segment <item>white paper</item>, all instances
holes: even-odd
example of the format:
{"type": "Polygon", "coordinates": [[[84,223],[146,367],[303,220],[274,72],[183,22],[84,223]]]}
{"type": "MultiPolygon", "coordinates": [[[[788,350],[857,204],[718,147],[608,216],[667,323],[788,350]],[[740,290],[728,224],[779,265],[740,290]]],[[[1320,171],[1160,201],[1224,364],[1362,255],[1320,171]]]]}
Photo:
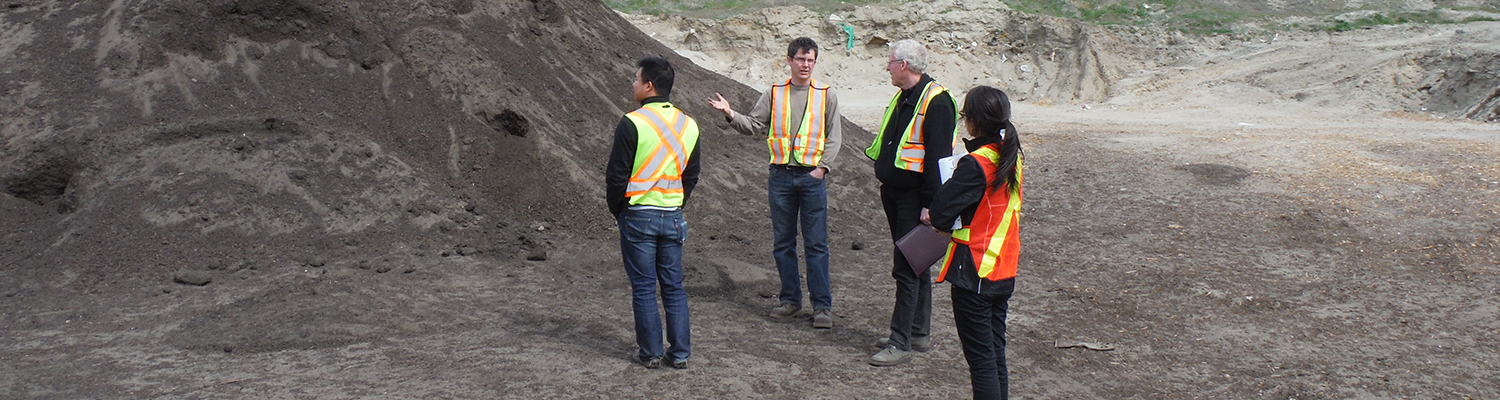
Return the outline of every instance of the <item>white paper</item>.
{"type": "MultiPolygon", "coordinates": [[[[940,159],[938,164],[940,175],[940,181],[944,183],[951,178],[960,159],[969,154],[967,153],[960,153],[940,159]]],[[[955,220],[951,230],[956,230],[962,228],[961,218],[955,220]]]]}
{"type": "Polygon", "coordinates": [[[940,182],[944,183],[951,178],[959,160],[969,153],[959,153],[939,160],[940,182]]]}

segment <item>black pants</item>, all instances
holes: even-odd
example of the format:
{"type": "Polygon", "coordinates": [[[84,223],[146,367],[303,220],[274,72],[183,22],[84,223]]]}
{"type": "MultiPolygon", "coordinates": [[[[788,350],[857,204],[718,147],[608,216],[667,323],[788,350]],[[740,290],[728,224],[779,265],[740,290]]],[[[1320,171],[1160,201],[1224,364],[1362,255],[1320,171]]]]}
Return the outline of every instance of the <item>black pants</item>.
{"type": "Polygon", "coordinates": [[[925,337],[929,335],[932,303],[932,283],[930,271],[919,275],[915,274],[899,249],[894,247],[894,242],[920,223],[920,212],[923,207],[918,190],[891,189],[881,185],[881,198],[892,234],[893,252],[893,265],[892,276],[896,281],[896,299],[891,318],[891,328],[890,343],[899,349],[909,351],[912,337],[925,337]]]}
{"type": "Polygon", "coordinates": [[[955,324],[969,368],[974,399],[1008,399],[1008,372],[1005,359],[1006,333],[1005,321],[1008,308],[1008,302],[1014,290],[1014,278],[998,282],[982,281],[992,296],[986,296],[955,286],[951,288],[955,324]]]}

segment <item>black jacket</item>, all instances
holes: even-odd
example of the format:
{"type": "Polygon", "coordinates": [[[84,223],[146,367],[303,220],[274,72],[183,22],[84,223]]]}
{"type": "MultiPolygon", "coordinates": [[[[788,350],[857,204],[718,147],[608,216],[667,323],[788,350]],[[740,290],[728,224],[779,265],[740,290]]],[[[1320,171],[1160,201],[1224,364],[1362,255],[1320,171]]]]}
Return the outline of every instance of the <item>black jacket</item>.
{"type": "MultiPolygon", "coordinates": [[[[933,226],[945,231],[952,227],[954,221],[961,218],[965,224],[971,223],[979,203],[988,190],[987,179],[981,166],[971,157],[960,158],[950,179],[941,185],[929,209],[929,216],[933,226]]],[[[999,138],[993,135],[974,139],[965,142],[966,149],[971,152],[989,144],[997,143],[999,138]]]]}
{"type": "Polygon", "coordinates": [[[901,90],[895,111],[876,140],[883,140],[882,145],[874,167],[875,175],[882,185],[896,189],[920,191],[921,205],[925,208],[930,204],[941,183],[937,160],[951,155],[953,135],[956,125],[956,115],[955,104],[949,91],[935,97],[928,106],[921,130],[922,139],[925,149],[924,172],[920,173],[899,169],[894,165],[902,132],[915,115],[915,109],[922,91],[934,79],[925,74],[913,88],[901,90]]]}
{"type": "MultiPolygon", "coordinates": [[[[628,206],[629,199],[625,196],[627,185],[634,168],[638,136],[634,122],[623,115],[615,130],[612,148],[605,172],[606,200],[610,213],[617,216],[628,206]]],[[[700,166],[699,159],[702,142],[700,132],[700,139],[689,155],[687,164],[682,176],[684,191],[684,206],[690,197],[699,179],[700,166]]],[[[644,99],[641,104],[658,103],[669,103],[668,96],[657,96],[644,99]]]]}
{"type": "MultiPolygon", "coordinates": [[[[972,223],[978,206],[984,195],[989,191],[987,179],[981,166],[971,157],[963,157],[958,163],[950,179],[942,184],[931,204],[929,214],[933,227],[946,231],[951,228],[955,220],[961,218],[965,225],[972,223]]],[[[970,249],[967,245],[959,244],[955,246],[954,255],[944,279],[955,287],[988,296],[994,296],[1013,289],[1013,277],[999,282],[981,281],[970,249]]],[[[965,146],[970,152],[986,145],[998,142],[999,137],[993,135],[966,141],[965,146]]]]}

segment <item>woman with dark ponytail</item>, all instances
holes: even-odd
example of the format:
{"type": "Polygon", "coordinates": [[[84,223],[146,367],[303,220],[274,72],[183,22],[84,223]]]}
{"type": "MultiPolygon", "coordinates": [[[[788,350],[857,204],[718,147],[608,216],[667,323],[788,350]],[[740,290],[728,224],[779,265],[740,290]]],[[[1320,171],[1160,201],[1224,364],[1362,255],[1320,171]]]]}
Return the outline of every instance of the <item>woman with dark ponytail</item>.
{"type": "Polygon", "coordinates": [[[1013,293],[1019,252],[1019,213],[1022,196],[1022,150],[1018,133],[1011,121],[1011,105],[1004,91],[982,85],[967,92],[960,115],[972,139],[966,141],[967,154],[960,159],[951,177],[938,189],[929,212],[930,223],[939,230],[952,229],[955,220],[962,220],[962,228],[954,230],[945,257],[936,264],[940,267],[936,280],[950,282],[955,324],[970,371],[974,399],[1006,399],[1008,395],[1008,373],[1005,360],[1005,322],[1009,299],[1013,293]]]}

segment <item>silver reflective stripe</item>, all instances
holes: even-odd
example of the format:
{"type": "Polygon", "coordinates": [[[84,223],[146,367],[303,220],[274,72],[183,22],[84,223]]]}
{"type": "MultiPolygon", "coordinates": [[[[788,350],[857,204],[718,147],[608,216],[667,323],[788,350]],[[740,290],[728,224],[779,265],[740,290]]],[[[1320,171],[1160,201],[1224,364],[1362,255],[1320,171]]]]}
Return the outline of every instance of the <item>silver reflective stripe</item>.
{"type": "Polygon", "coordinates": [[[646,192],[653,188],[668,189],[682,189],[683,186],[680,180],[669,180],[663,179],[663,180],[651,182],[631,182],[627,184],[627,193],[633,193],[646,192]]]}
{"type": "Polygon", "coordinates": [[[902,149],[899,153],[901,158],[908,158],[923,159],[925,156],[925,149],[923,150],[902,149]]]}
{"type": "Polygon", "coordinates": [[[642,168],[640,174],[636,175],[636,179],[647,179],[651,177],[660,166],[666,156],[666,152],[657,152],[655,156],[650,160],[646,166],[642,168]]]}
{"type": "Polygon", "coordinates": [[[627,191],[632,193],[637,192],[647,191],[653,188],[669,189],[681,189],[684,187],[680,179],[663,179],[662,180],[651,182],[631,182],[627,184],[627,191]]]}
{"type": "MultiPolygon", "coordinates": [[[[659,136],[663,139],[677,156],[679,171],[685,170],[685,152],[684,148],[676,134],[686,128],[686,120],[681,113],[677,113],[676,117],[672,124],[666,123],[656,109],[647,107],[642,109],[649,111],[640,113],[660,134],[659,136]],[[670,124],[672,130],[666,130],[670,124]]],[[[648,170],[654,171],[659,161],[653,159],[653,168],[648,170]]]]}

